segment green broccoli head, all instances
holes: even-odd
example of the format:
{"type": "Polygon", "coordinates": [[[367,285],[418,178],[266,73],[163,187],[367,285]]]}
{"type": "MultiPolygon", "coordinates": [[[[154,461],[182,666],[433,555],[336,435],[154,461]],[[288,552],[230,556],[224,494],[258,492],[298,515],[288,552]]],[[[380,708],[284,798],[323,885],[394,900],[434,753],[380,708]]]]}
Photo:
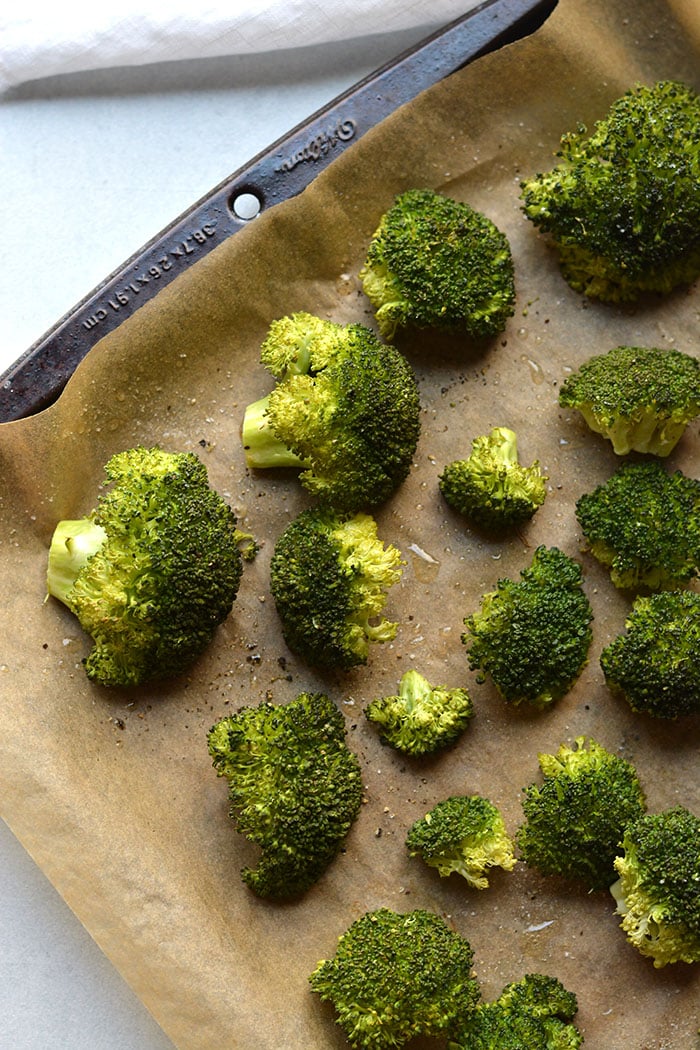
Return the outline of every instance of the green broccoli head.
{"type": "Polygon", "coordinates": [[[521,183],[524,215],[556,244],[563,276],[574,290],[603,301],[635,300],[645,292],[666,293],[678,285],[691,283],[700,273],[700,98],[690,87],[674,81],[662,81],[651,86],[639,86],[620,97],[589,134],[584,125],[562,136],[557,164],[551,171],[534,175],[521,183]]]}
{"type": "Polygon", "coordinates": [[[301,693],[291,702],[279,706],[268,701],[246,707],[214,724],[208,735],[209,752],[218,775],[228,779],[230,814],[238,831],[261,850],[257,866],[242,869],[242,880],[257,896],[277,900],[297,898],[315,884],[339,852],[361,806],[363,794],[362,774],[358,759],[346,744],[345,721],[339,709],[324,693],[301,693]]]}
{"type": "Polygon", "coordinates": [[[446,502],[455,510],[489,532],[519,526],[531,518],[546,498],[546,476],[541,472],[538,460],[527,466],[521,465],[518,458],[517,436],[511,429],[499,426],[473,440],[469,458],[454,460],[445,467],[439,479],[439,488],[446,502]]]}
{"type": "Polygon", "coordinates": [[[427,865],[437,869],[441,877],[459,873],[475,890],[488,888],[488,871],[495,866],[511,872],[516,863],[512,842],[507,833],[500,810],[489,800],[479,795],[466,796],[451,796],[439,802],[411,826],[406,836],[406,846],[411,856],[420,857],[427,865]]]}
{"type": "Polygon", "coordinates": [[[576,505],[576,515],[591,553],[604,566],[609,569],[612,582],[617,588],[636,592],[680,588],[697,576],[700,566],[700,481],[686,476],[679,470],[667,472],[658,460],[640,462],[624,462],[607,481],[579,498],[576,505]]]}
{"type": "Polygon", "coordinates": [[[359,324],[342,325],[301,312],[274,321],[261,348],[261,360],[278,382],[268,395],[246,407],[242,427],[242,439],[247,465],[256,469],[292,467],[298,469],[300,483],[319,500],[348,511],[373,507],[388,499],[409,474],[420,431],[420,404],[416,379],[407,359],[393,347],[383,345],[371,330],[359,324]]]}
{"type": "Polygon", "coordinates": [[[271,562],[271,590],[287,645],[309,665],[344,670],[367,662],[371,644],[388,642],[395,637],[398,625],[382,615],[389,589],[400,580],[403,563],[400,552],[391,545],[384,545],[378,536],[376,521],[366,513],[342,513],[320,506],[306,509],[288,525],[276,542],[271,562]]]}
{"type": "Polygon", "coordinates": [[[463,333],[476,338],[492,336],[504,330],[508,318],[513,315],[515,298],[513,261],[508,240],[492,221],[469,205],[428,189],[412,189],[397,196],[392,205],[382,217],[369,245],[366,260],[359,274],[364,291],[373,306],[380,333],[390,341],[400,328],[431,328],[463,333]]]}
{"type": "Polygon", "coordinates": [[[677,962],[700,963],[700,819],[683,806],[676,806],[655,814],[645,814],[626,828],[619,856],[614,860],[619,879],[610,887],[617,904],[617,913],[622,916],[621,926],[630,942],[643,955],[652,959],[655,969],[677,962]]]}
{"type": "Polygon", "coordinates": [[[216,629],[230,613],[242,576],[241,536],[232,510],[209,485],[206,468],[194,453],[170,453],[160,449],[138,447],[113,455],[104,468],[109,490],[103,495],[90,518],[58,522],[52,538],[48,555],[47,589],[73,612],[94,644],[84,664],[89,679],[104,686],[133,686],[150,680],[174,677],[187,669],[211,642],[216,629]]]}
{"type": "Polygon", "coordinates": [[[562,743],[556,754],[540,754],[538,758],[544,781],[524,788],[523,809],[525,821],[516,833],[516,843],[525,862],[545,875],[554,875],[582,883],[591,891],[609,887],[615,879],[614,859],[625,828],[645,813],[645,796],[634,766],[620,756],[610,752],[594,741],[579,737],[572,748],[562,743]]]}
{"type": "Polygon", "coordinates": [[[337,1024],[342,1028],[352,1047],[364,1050],[384,1050],[401,1047],[416,1036],[443,1037],[459,1029],[479,1000],[479,987],[472,973],[473,952],[468,941],[449,927],[442,917],[422,909],[400,914],[385,907],[366,913],[356,920],[339,939],[334,957],[319,962],[309,979],[312,990],[335,1007],[337,1024]]]}
{"type": "Polygon", "coordinates": [[[462,636],[471,669],[480,669],[480,682],[489,675],[500,694],[508,703],[518,705],[524,702],[540,710],[548,708],[569,690],[585,666],[592,637],[591,624],[593,616],[590,604],[583,590],[581,565],[557,548],[540,546],[535,550],[530,566],[521,571],[519,580],[499,579],[496,590],[482,596],[480,608],[464,620],[466,630],[462,636]]]}
{"type": "Polygon", "coordinates": [[[408,755],[423,756],[434,753],[455,743],[467,727],[474,713],[471,697],[465,687],[434,686],[421,674],[412,668],[402,675],[397,694],[374,699],[365,708],[366,717],[378,730],[383,742],[408,755]]]}
{"type": "Polygon", "coordinates": [[[590,428],[610,441],[616,454],[625,455],[632,451],[666,457],[674,449],[689,423],[700,414],[700,360],[680,350],[624,346],[619,346],[605,353],[591,357],[566,378],[560,389],[559,402],[562,406],[578,410],[590,428]]]}

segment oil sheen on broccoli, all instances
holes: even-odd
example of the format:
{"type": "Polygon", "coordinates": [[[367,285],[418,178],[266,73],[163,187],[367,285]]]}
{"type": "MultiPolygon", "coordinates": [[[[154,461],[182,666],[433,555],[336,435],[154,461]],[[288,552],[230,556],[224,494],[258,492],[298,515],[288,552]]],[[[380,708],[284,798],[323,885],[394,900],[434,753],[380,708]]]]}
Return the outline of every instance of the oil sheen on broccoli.
{"type": "Polygon", "coordinates": [[[375,520],[365,512],[343,513],[319,506],[306,509],[291,522],[277,540],[271,561],[271,591],[281,623],[284,638],[289,648],[311,666],[342,670],[366,663],[371,645],[389,641],[395,637],[398,626],[383,615],[389,589],[401,579],[403,561],[398,549],[380,540],[375,520]]]}
{"type": "Polygon", "coordinates": [[[239,588],[242,572],[241,538],[233,511],[209,485],[206,468],[195,454],[140,447],[114,454],[104,467],[108,489],[89,518],[58,522],[49,547],[47,591],[70,608],[94,643],[84,665],[89,679],[104,686],[133,686],[155,679],[171,678],[185,672],[210,643],[217,628],[230,613],[239,588]]]}
{"type": "Polygon", "coordinates": [[[402,674],[398,693],[372,700],[365,709],[366,718],[376,727],[383,742],[408,755],[421,756],[432,754],[455,743],[467,727],[474,714],[473,703],[466,687],[435,685],[413,668],[402,674]]]}
{"type": "Polygon", "coordinates": [[[543,780],[524,789],[523,804],[524,822],[516,832],[516,842],[524,862],[548,876],[558,876],[577,882],[594,891],[609,887],[616,880],[614,862],[625,828],[644,814],[646,806],[644,793],[636,770],[631,763],[592,740],[578,737],[572,747],[563,743],[555,754],[541,753],[538,758],[543,780]]]}
{"type": "Polygon", "coordinates": [[[464,620],[466,630],[462,636],[471,669],[479,669],[482,683],[489,675],[503,699],[514,705],[525,703],[541,710],[549,707],[568,692],[585,666],[592,637],[592,609],[582,586],[583,576],[580,564],[556,547],[539,546],[535,551],[530,565],[521,571],[519,580],[500,578],[495,591],[482,595],[480,608],[464,620]]]}
{"type": "Polygon", "coordinates": [[[563,277],[575,291],[606,302],[633,301],[648,292],[665,294],[677,286],[693,282],[700,273],[700,97],[689,86],[673,81],[661,81],[650,86],[638,85],[620,97],[590,131],[582,124],[562,137],[556,167],[545,173],[539,173],[523,181],[521,196],[524,213],[556,245],[563,277]]]}
{"type": "Polygon", "coordinates": [[[334,957],[319,962],[309,979],[312,990],[334,1006],[338,1023],[354,1050],[392,1050],[403,1046],[417,1036],[444,1037],[458,1031],[479,1000],[479,986],[472,972],[473,952],[468,941],[450,927],[442,917],[421,908],[401,914],[386,907],[363,914],[340,936],[334,957]]]}
{"type": "Polygon", "coordinates": [[[408,361],[396,349],[382,344],[371,330],[360,324],[342,325],[301,312],[273,321],[261,348],[261,361],[278,382],[269,394],[246,407],[242,428],[242,439],[247,465],[254,469],[297,468],[300,482],[314,497],[343,509],[372,508],[388,499],[409,474],[420,430],[420,405],[416,380],[408,361]]]}
{"type": "Polygon", "coordinates": [[[379,332],[391,341],[399,328],[436,329],[464,333],[473,338],[489,337],[503,331],[514,310],[515,295],[513,262],[508,239],[489,218],[465,203],[428,189],[412,189],[398,195],[382,217],[369,245],[366,260],[359,274],[364,291],[373,306],[379,332]]]}
{"type": "Polygon", "coordinates": [[[344,717],[334,703],[323,693],[302,693],[289,703],[276,705],[268,701],[246,707],[214,724],[208,735],[208,748],[218,775],[228,779],[230,814],[238,831],[261,849],[257,865],[242,869],[242,881],[260,897],[278,900],[297,898],[315,884],[336,857],[358,813],[364,795],[359,760],[347,746],[344,717]]]}

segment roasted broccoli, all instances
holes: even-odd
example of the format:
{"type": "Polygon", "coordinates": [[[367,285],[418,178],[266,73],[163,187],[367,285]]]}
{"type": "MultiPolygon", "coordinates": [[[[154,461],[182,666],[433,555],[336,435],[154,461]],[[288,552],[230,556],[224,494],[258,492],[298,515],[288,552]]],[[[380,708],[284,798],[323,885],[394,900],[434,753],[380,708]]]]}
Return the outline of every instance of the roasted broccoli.
{"type": "Polygon", "coordinates": [[[406,836],[406,845],[410,856],[419,857],[429,866],[437,869],[442,878],[455,873],[463,877],[472,888],[483,889],[488,887],[488,871],[495,866],[511,872],[516,863],[512,842],[507,833],[500,810],[489,800],[479,795],[466,796],[451,796],[433,806],[424,816],[413,823],[406,836]]]}
{"type": "Polygon", "coordinates": [[[218,626],[228,617],[237,594],[242,574],[241,534],[233,511],[209,485],[206,468],[194,453],[167,452],[158,448],[138,447],[112,455],[104,469],[109,487],[88,518],[58,522],[48,550],[47,591],[72,611],[94,644],[84,664],[89,679],[104,686],[133,686],[147,681],[177,676],[186,670],[210,643],[218,626]]]}
{"type": "Polygon", "coordinates": [[[617,913],[622,916],[621,926],[630,942],[644,955],[651,958],[656,969],[677,962],[700,963],[700,819],[680,804],[659,813],[646,814],[627,827],[615,865],[619,878],[610,888],[617,903],[617,913]]]}
{"type": "Polygon", "coordinates": [[[666,457],[674,449],[689,423],[700,414],[700,360],[680,350],[624,346],[619,346],[607,352],[591,357],[565,379],[559,391],[559,405],[578,410],[590,428],[610,441],[616,454],[625,455],[632,451],[666,457]]]}
{"type": "Polygon", "coordinates": [[[578,1009],[577,995],[568,991],[557,978],[531,973],[507,985],[496,1000],[479,1003],[455,1041],[450,1043],[450,1050],[577,1050],[583,1043],[583,1035],[573,1022],[578,1009]]]}
{"type": "Polygon", "coordinates": [[[370,644],[387,642],[395,637],[398,625],[382,615],[389,588],[400,580],[403,563],[400,552],[391,545],[385,546],[379,538],[375,519],[363,512],[349,514],[318,506],[305,509],[287,526],[276,542],[271,561],[271,590],[287,645],[309,665],[343,670],[367,662],[370,644]]]}
{"type": "Polygon", "coordinates": [[[667,472],[658,460],[639,462],[624,461],[610,478],[591,492],[581,496],[576,503],[576,515],[591,553],[604,566],[609,569],[612,582],[617,588],[636,592],[680,588],[697,576],[700,569],[700,481],[685,475],[679,470],[667,472]]]}
{"type": "Polygon", "coordinates": [[[513,260],[508,239],[486,216],[465,203],[428,189],[412,189],[398,195],[382,217],[369,245],[365,262],[359,273],[364,291],[373,307],[379,331],[387,339],[392,340],[399,328],[431,328],[464,333],[475,338],[492,336],[504,330],[508,318],[513,315],[515,296],[513,260]]]}
{"type": "Polygon", "coordinates": [[[400,1047],[416,1036],[447,1036],[460,1029],[479,999],[479,986],[472,973],[473,952],[468,941],[436,914],[420,908],[404,914],[384,908],[364,913],[339,938],[334,958],[321,960],[309,978],[312,990],[334,1005],[338,1025],[342,1028],[352,1047],[362,1050],[387,1050],[400,1047]]]}
{"type": "Polygon", "coordinates": [[[541,472],[538,460],[527,466],[520,465],[515,432],[508,428],[500,426],[473,440],[471,452],[467,458],[457,459],[447,464],[439,478],[439,488],[446,502],[455,510],[488,531],[496,531],[522,524],[531,518],[546,498],[546,476],[541,472]]]}
{"type": "Polygon", "coordinates": [[[632,301],[645,292],[666,293],[678,285],[690,283],[700,274],[700,97],[689,87],[678,82],[662,81],[651,86],[637,86],[615,101],[590,134],[583,124],[562,137],[556,166],[550,171],[534,175],[521,183],[524,215],[543,233],[549,235],[557,250],[563,277],[574,290],[603,301],[632,301]]]}
{"type": "Polygon", "coordinates": [[[496,590],[482,595],[480,609],[463,620],[466,630],[462,635],[471,669],[480,669],[479,681],[483,683],[489,675],[503,699],[515,706],[525,702],[540,710],[549,707],[569,690],[585,666],[592,637],[592,609],[582,586],[583,575],[580,564],[556,547],[539,546],[535,551],[530,566],[520,572],[521,580],[499,579],[496,590]]]}
{"type": "Polygon", "coordinates": [[[359,324],[342,325],[302,312],[273,321],[261,348],[261,360],[278,382],[267,395],[246,407],[242,425],[242,440],[247,466],[258,469],[289,467],[298,469],[300,483],[317,498],[343,509],[366,509],[384,502],[408,476],[420,431],[420,401],[415,376],[406,358],[393,348],[382,344],[371,330],[359,324]]]}
{"type": "Polygon", "coordinates": [[[524,790],[523,804],[524,822],[516,832],[516,844],[525,862],[545,875],[554,875],[582,883],[590,890],[607,889],[615,880],[614,860],[625,828],[644,814],[646,805],[644,792],[633,764],[595,742],[579,736],[572,747],[562,743],[556,754],[540,754],[538,758],[543,777],[541,785],[534,783],[524,790]]]}
{"type": "Polygon", "coordinates": [[[296,898],[309,889],[322,875],[339,852],[361,806],[363,794],[361,767],[355,754],[347,747],[344,717],[333,702],[323,693],[300,693],[293,701],[279,705],[264,701],[255,706],[247,706],[217,722],[208,733],[208,748],[218,775],[228,779],[230,814],[238,831],[261,850],[257,866],[242,868],[242,881],[260,897],[278,900],[296,898]]]}
{"type": "Polygon", "coordinates": [[[365,708],[366,717],[378,730],[383,742],[406,754],[420,756],[431,754],[455,743],[472,719],[474,711],[470,695],[465,687],[434,686],[421,674],[413,668],[403,673],[397,694],[374,699],[365,708]]]}

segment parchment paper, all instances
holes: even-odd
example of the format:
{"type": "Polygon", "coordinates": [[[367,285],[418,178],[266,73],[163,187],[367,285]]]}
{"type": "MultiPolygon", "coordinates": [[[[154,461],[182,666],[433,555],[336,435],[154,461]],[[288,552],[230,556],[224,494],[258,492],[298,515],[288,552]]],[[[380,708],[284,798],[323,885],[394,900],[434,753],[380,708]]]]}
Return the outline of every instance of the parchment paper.
{"type": "MultiPolygon", "coordinates": [[[[633,714],[604,688],[598,652],[622,628],[628,604],[583,548],[572,509],[577,498],[610,475],[618,462],[608,445],[557,404],[558,385],[577,362],[620,343],[672,346],[698,353],[698,287],[628,309],[587,303],[565,286],[546,243],[519,212],[519,178],[551,165],[560,134],[581,120],[591,123],[632,83],[674,76],[699,87],[700,11],[693,0],[564,0],[537,35],[481,60],[425,94],[362,139],[291,203],[272,209],[166,289],[91,353],[54,407],[33,418],[1,427],[2,816],[181,1050],[303,1050],[346,1046],[332,1014],[308,989],[307,976],[354,918],[370,907],[433,908],[470,939],[485,997],[496,996],[505,983],[533,970],[557,975],[579,998],[578,1021],[590,1050],[686,1049],[697,1046],[700,983],[698,967],[672,966],[658,972],[625,941],[609,894],[588,894],[526,869],[493,875],[488,891],[470,891],[459,877],[444,880],[405,853],[405,830],[435,802],[454,792],[481,792],[500,805],[512,834],[522,819],[521,789],[538,778],[537,755],[585,734],[636,762],[652,811],[680,802],[699,813],[697,720],[671,726],[633,714]],[[396,642],[374,650],[367,667],[340,676],[312,674],[285,649],[267,585],[273,541],[308,500],[293,475],[250,475],[238,440],[243,408],[272,385],[257,359],[260,342],[271,319],[304,308],[340,321],[373,319],[355,277],[378,217],[400,189],[428,185],[467,200],[490,215],[510,237],[516,263],[519,306],[506,332],[484,348],[426,334],[399,342],[417,370],[423,403],[423,431],[411,475],[395,498],[376,514],[382,538],[399,546],[407,564],[386,611],[400,623],[396,642]],[[80,664],[90,645],[67,610],[45,598],[46,548],[56,521],[91,511],[107,457],[139,442],[199,452],[213,481],[263,546],[248,568],[233,613],[206,655],[184,680],[143,690],[109,691],[89,685],[80,664]],[[367,799],[342,855],[305,899],[283,907],[257,900],[240,882],[239,869],[256,856],[227,818],[226,782],[214,776],[205,733],[219,716],[268,696],[283,704],[305,688],[326,690],[346,713],[349,742],[364,763],[367,799]],[[463,621],[500,576],[517,576],[539,543],[556,544],[583,561],[596,629],[589,664],[572,692],[546,715],[511,709],[469,671],[460,635],[463,621]],[[524,531],[501,542],[486,542],[447,509],[436,488],[443,464],[469,450],[472,437],[500,423],[517,430],[523,462],[538,458],[550,478],[547,502],[524,531]],[[412,762],[381,746],[361,710],[372,697],[394,691],[402,673],[412,665],[436,683],[469,685],[477,716],[457,747],[430,762],[412,762]]],[[[698,425],[691,426],[667,465],[698,474],[698,425]]]]}

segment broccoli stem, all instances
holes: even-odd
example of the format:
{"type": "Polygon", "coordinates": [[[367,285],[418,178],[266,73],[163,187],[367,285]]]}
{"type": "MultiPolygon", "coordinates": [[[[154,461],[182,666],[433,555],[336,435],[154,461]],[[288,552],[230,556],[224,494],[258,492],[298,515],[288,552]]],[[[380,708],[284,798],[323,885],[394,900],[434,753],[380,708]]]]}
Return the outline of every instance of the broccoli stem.
{"type": "Polygon", "coordinates": [[[241,431],[242,441],[247,465],[252,468],[264,469],[279,468],[302,468],[307,465],[303,460],[276,437],[270,425],[268,411],[269,395],[268,395],[248,405],[245,411],[241,431]]]}
{"type": "Polygon", "coordinates": [[[93,554],[100,549],[106,538],[105,530],[89,518],[74,520],[64,520],[59,522],[54,531],[49,550],[47,576],[47,585],[48,593],[70,607],[68,596],[79,573],[93,554]]]}

